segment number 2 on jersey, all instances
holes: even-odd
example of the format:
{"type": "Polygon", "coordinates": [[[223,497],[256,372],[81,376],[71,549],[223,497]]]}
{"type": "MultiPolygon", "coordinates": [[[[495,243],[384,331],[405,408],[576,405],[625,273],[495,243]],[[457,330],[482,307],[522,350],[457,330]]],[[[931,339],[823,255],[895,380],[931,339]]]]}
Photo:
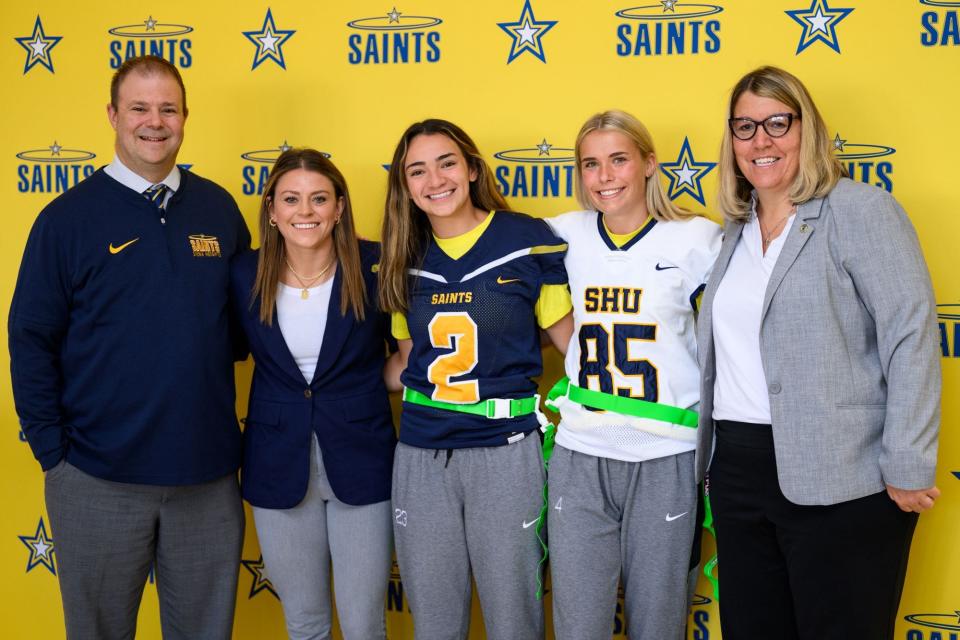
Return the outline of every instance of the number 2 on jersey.
{"type": "Polygon", "coordinates": [[[462,376],[472,371],[478,362],[477,325],[467,312],[442,312],[436,314],[427,327],[432,346],[436,348],[453,349],[452,352],[437,357],[427,368],[427,378],[434,386],[432,400],[461,404],[474,403],[480,401],[478,380],[451,381],[452,378],[462,376]]]}
{"type": "Polygon", "coordinates": [[[605,393],[629,397],[637,397],[652,402],[658,402],[657,368],[647,359],[630,359],[629,346],[631,340],[648,341],[656,341],[656,324],[614,324],[612,336],[602,324],[584,324],[579,332],[580,362],[579,386],[589,388],[589,380],[592,376],[599,381],[599,390],[605,393]],[[614,366],[624,377],[635,376],[640,378],[642,394],[634,396],[630,387],[615,387],[614,379],[611,370],[614,366]],[[589,346],[592,341],[594,345],[595,357],[591,359],[589,346]]]}

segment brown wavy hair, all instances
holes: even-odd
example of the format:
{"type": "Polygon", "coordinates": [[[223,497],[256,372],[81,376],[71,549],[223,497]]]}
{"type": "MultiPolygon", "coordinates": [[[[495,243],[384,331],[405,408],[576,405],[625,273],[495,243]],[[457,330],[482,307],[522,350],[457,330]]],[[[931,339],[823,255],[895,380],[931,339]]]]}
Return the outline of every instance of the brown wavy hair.
{"type": "Polygon", "coordinates": [[[387,195],[381,235],[382,251],[379,273],[379,302],[382,309],[388,312],[406,312],[408,308],[408,270],[422,259],[431,237],[431,228],[428,217],[413,201],[407,187],[404,166],[410,143],[420,135],[444,135],[455,143],[464,157],[470,170],[476,172],[477,178],[470,183],[470,199],[473,206],[484,211],[505,210],[508,206],[503,196],[497,189],[492,171],[483,158],[474,142],[460,127],[446,120],[430,119],[410,125],[403,134],[395,149],[389,170],[387,195]]]}
{"type": "Polygon", "coordinates": [[[351,203],[345,178],[333,163],[319,151],[307,148],[293,148],[282,153],[273,166],[263,192],[258,223],[261,243],[255,280],[251,293],[250,305],[260,298],[260,320],[264,325],[271,325],[276,303],[276,294],[286,254],[284,240],[277,227],[270,225],[270,206],[273,200],[277,184],[281,177],[293,170],[300,169],[321,174],[328,178],[334,186],[335,197],[343,200],[343,209],[338,223],[334,225],[332,233],[335,253],[342,280],[340,311],[343,316],[350,308],[357,319],[363,320],[366,295],[351,203]]]}

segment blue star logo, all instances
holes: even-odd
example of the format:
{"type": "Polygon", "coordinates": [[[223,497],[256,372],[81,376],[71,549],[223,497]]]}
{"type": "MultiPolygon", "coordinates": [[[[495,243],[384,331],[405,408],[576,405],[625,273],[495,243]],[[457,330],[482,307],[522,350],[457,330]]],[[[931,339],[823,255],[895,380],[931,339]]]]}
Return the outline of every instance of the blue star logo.
{"type": "Polygon", "coordinates": [[[47,68],[50,72],[54,73],[53,63],[50,52],[61,40],[63,36],[49,36],[45,34],[39,14],[34,25],[32,35],[14,38],[18,44],[28,52],[23,73],[25,74],[38,64],[47,68]]]}
{"type": "Polygon", "coordinates": [[[660,169],[670,180],[668,195],[671,200],[676,200],[681,194],[687,193],[703,206],[705,202],[701,181],[717,164],[710,162],[697,162],[694,158],[688,138],[685,138],[677,160],[671,163],[660,163],[660,169]]]}
{"type": "Polygon", "coordinates": [[[514,22],[508,22],[496,23],[500,28],[512,38],[511,49],[507,61],[508,65],[516,58],[525,52],[529,52],[542,62],[546,63],[545,55],[541,41],[544,35],[556,25],[558,21],[537,21],[535,17],[529,0],[525,0],[524,7],[518,20],[514,22]]]}
{"type": "Polygon", "coordinates": [[[244,568],[252,574],[253,580],[248,598],[252,598],[262,591],[266,590],[279,599],[279,597],[272,584],[265,574],[265,564],[261,555],[256,561],[250,560],[242,560],[241,563],[244,568]]]}
{"type": "Polygon", "coordinates": [[[271,10],[268,8],[263,24],[259,30],[241,32],[245,37],[257,47],[251,69],[255,69],[266,60],[271,59],[284,70],[286,69],[282,46],[296,31],[278,29],[275,25],[271,10]]]}
{"type": "Polygon", "coordinates": [[[812,0],[811,6],[807,9],[792,10],[784,12],[804,28],[796,51],[797,56],[815,42],[819,41],[823,42],[837,53],[841,53],[835,27],[855,9],[852,8],[830,8],[825,0],[812,0]]]}
{"type": "Polygon", "coordinates": [[[41,516],[34,536],[18,536],[21,542],[28,548],[30,552],[26,569],[26,573],[41,565],[45,567],[55,576],[56,572],[54,553],[54,546],[53,539],[47,536],[45,524],[41,516]]]}

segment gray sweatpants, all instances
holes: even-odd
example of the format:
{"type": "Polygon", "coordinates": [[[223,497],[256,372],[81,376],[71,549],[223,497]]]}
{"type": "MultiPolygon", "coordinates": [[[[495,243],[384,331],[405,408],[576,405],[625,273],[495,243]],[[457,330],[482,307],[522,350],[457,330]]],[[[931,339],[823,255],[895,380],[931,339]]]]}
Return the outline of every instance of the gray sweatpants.
{"type": "Polygon", "coordinates": [[[550,465],[548,524],[555,632],[558,640],[610,640],[615,616],[618,581],[623,580],[627,634],[630,640],[682,640],[689,608],[688,581],[690,574],[691,547],[696,527],[696,490],[693,452],[640,462],[627,462],[591,456],[556,446],[550,465]]]}
{"type": "Polygon", "coordinates": [[[533,433],[516,444],[493,447],[446,450],[422,449],[400,443],[396,450],[393,473],[394,529],[397,555],[404,591],[408,595],[417,640],[458,640],[468,637],[471,601],[471,569],[477,586],[488,640],[534,640],[544,638],[542,603],[536,595],[541,550],[535,532],[545,478],[539,439],[533,433]]]}

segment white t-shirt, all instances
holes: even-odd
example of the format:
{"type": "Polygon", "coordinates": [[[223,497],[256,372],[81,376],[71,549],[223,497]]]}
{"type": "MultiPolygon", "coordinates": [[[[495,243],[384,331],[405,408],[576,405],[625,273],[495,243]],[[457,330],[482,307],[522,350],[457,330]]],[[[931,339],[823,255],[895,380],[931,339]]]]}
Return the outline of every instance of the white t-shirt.
{"type": "Polygon", "coordinates": [[[712,324],[716,365],[713,414],[713,419],[762,424],[771,424],[768,389],[762,364],[759,341],[762,306],[769,280],[796,216],[789,216],[782,232],[770,245],[764,256],[759,224],[755,213],[744,227],[713,301],[712,324]]]}
{"type": "Polygon", "coordinates": [[[326,282],[308,289],[309,296],[306,300],[301,297],[302,288],[279,283],[276,302],[278,324],[288,348],[308,384],[312,381],[316,368],[325,330],[333,285],[333,277],[326,282]]]}

